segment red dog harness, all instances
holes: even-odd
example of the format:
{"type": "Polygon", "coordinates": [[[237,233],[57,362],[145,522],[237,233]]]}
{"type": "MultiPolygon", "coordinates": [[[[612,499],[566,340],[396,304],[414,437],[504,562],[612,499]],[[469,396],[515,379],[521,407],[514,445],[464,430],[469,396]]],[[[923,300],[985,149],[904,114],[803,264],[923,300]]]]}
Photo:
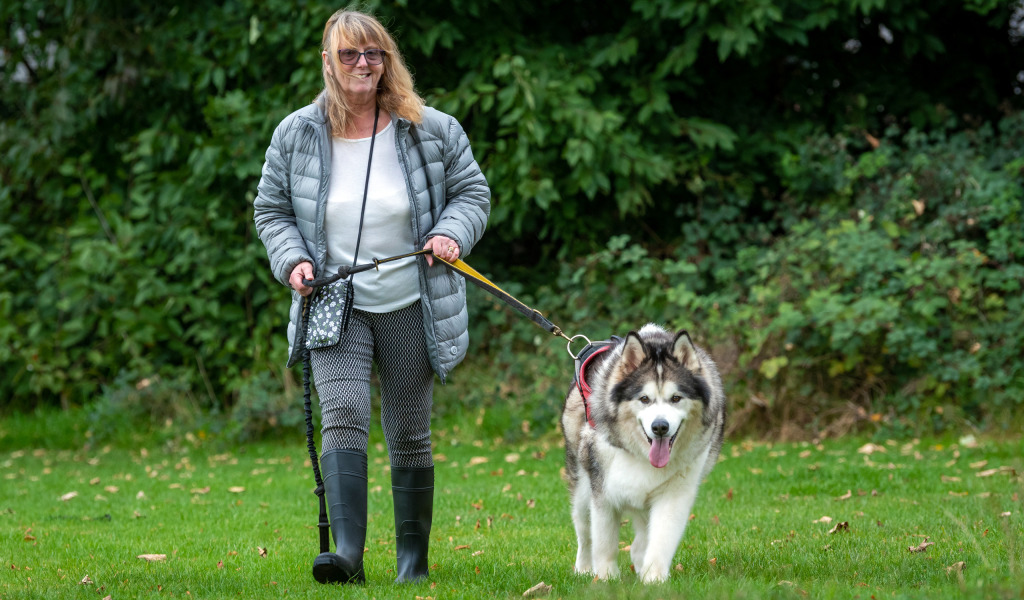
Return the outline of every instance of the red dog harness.
{"type": "Polygon", "coordinates": [[[587,421],[592,428],[596,428],[596,424],[591,414],[591,409],[588,401],[593,391],[591,387],[587,382],[587,370],[594,358],[602,353],[611,349],[620,338],[614,336],[611,340],[599,342],[592,342],[583,349],[576,358],[574,380],[569,392],[571,394],[572,390],[578,388],[584,403],[587,421]]]}

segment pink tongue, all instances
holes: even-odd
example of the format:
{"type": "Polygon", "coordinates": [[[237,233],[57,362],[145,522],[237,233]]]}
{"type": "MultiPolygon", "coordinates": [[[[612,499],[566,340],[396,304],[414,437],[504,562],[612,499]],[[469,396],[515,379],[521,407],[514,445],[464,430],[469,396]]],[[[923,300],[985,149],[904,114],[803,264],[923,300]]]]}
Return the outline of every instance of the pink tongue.
{"type": "Polygon", "coordinates": [[[668,438],[660,438],[653,441],[649,455],[650,463],[657,468],[662,468],[668,464],[670,452],[670,444],[668,438]]]}

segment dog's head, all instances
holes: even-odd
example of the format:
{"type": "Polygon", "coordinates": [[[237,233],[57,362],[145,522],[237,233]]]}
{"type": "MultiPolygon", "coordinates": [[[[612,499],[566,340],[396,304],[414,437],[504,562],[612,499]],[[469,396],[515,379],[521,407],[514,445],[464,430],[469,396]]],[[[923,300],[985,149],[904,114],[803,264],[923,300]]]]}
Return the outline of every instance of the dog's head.
{"type": "Polygon", "coordinates": [[[699,353],[685,329],[673,335],[660,328],[649,326],[637,332],[630,332],[624,342],[621,353],[609,372],[612,402],[617,404],[617,412],[620,426],[625,427],[623,442],[645,450],[652,465],[660,469],[668,464],[677,437],[687,424],[700,423],[711,400],[711,394],[699,353]],[[636,427],[629,427],[629,419],[635,419],[636,427]]]}

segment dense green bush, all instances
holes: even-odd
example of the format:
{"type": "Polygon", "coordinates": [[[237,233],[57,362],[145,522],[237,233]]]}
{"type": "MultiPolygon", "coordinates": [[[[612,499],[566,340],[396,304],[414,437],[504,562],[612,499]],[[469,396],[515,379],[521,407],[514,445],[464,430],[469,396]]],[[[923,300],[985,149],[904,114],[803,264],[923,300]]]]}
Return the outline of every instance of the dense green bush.
{"type": "MultiPolygon", "coordinates": [[[[943,427],[951,423],[990,424],[991,417],[1011,417],[1024,403],[1024,365],[1019,358],[1024,341],[1024,152],[1018,144],[1024,133],[1024,114],[1016,113],[1000,121],[997,129],[961,130],[953,125],[928,134],[891,127],[874,150],[842,135],[812,137],[780,162],[794,204],[806,205],[816,198],[821,206],[794,220],[769,244],[745,246],[730,263],[655,258],[634,241],[620,237],[573,268],[567,267],[532,300],[557,312],[549,316],[568,330],[601,340],[654,321],[689,330],[717,357],[725,373],[738,427],[795,435],[794,425],[819,433],[844,431],[862,421],[892,428],[908,424],[943,427]]],[[[488,351],[519,384],[500,401],[513,401],[525,393],[554,419],[550,396],[519,371],[544,372],[542,365],[562,363],[557,371],[566,385],[569,362],[556,343],[520,335],[518,344],[496,335],[502,350],[488,351]],[[521,350],[531,344],[541,346],[535,354],[521,350]]]]}
{"type": "MultiPolygon", "coordinates": [[[[863,411],[908,414],[914,405],[960,404],[972,418],[1013,402],[1020,385],[1012,326],[1019,311],[1019,217],[1020,151],[1013,143],[1022,103],[1016,1],[766,0],[754,3],[646,0],[607,4],[454,0],[432,3],[364,2],[393,28],[427,101],[461,119],[495,194],[490,229],[469,261],[570,330],[599,338],[651,320],[691,327],[725,358],[742,411],[751,396],[770,413],[769,425],[854,401],[863,411]]],[[[336,5],[283,0],[244,0],[173,7],[135,2],[27,0],[0,4],[0,9],[0,266],[0,393],[6,409],[96,404],[96,414],[114,413],[149,381],[181,391],[183,403],[253,423],[231,435],[260,435],[266,425],[290,427],[297,373],[284,369],[287,292],[272,280],[252,224],[252,199],[270,132],[283,115],[309,102],[318,91],[320,28],[336,5]]],[[[495,429],[523,430],[512,416],[548,423],[564,387],[565,350],[476,293],[473,360],[455,374],[462,397],[438,406],[441,411],[499,403],[512,421],[495,429]]]]}

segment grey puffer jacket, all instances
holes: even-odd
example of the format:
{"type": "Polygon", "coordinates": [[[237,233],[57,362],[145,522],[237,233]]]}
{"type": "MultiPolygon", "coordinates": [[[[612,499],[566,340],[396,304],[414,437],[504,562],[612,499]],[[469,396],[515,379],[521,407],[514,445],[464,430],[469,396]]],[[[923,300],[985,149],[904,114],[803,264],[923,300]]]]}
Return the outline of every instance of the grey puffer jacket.
{"type": "MultiPolygon", "coordinates": [[[[274,277],[285,286],[294,267],[305,260],[311,262],[318,277],[326,263],[326,235],[323,227],[331,165],[330,131],[320,105],[315,102],[287,116],[276,128],[266,155],[256,198],[254,220],[260,238],[266,247],[274,277]]],[[[465,131],[453,117],[426,107],[421,125],[392,116],[399,162],[406,179],[413,218],[410,225],[417,250],[430,238],[441,234],[459,242],[460,257],[467,257],[484,232],[490,209],[490,189],[472,153],[465,131]]],[[[428,267],[424,257],[419,255],[419,282],[427,350],[432,367],[441,380],[465,357],[468,344],[468,318],[464,279],[443,266],[428,267]]],[[[305,343],[301,329],[302,297],[293,290],[288,329],[289,367],[300,361],[305,343]]],[[[363,186],[362,176],[352,184],[363,186]]]]}

